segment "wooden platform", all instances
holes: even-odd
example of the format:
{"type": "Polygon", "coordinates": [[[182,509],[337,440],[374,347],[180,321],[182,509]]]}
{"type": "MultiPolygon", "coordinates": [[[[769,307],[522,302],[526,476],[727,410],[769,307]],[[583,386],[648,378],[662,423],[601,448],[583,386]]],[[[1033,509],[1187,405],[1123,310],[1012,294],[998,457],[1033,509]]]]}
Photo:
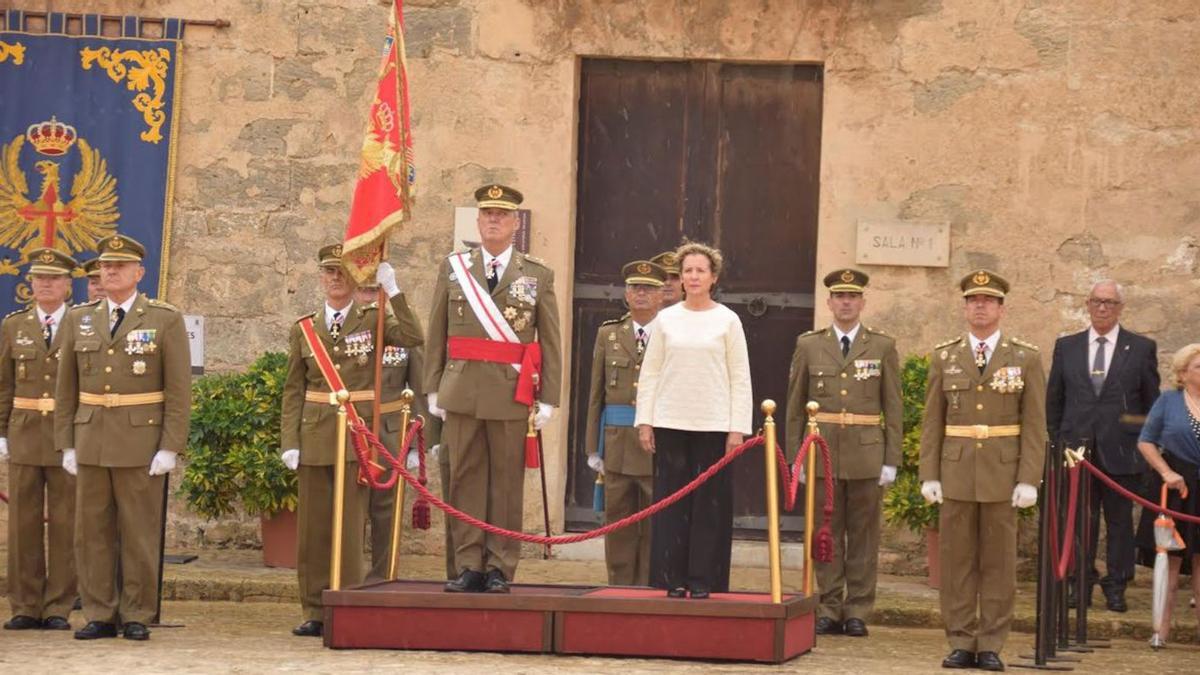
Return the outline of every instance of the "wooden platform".
{"type": "Polygon", "coordinates": [[[325,591],[325,646],[337,649],[394,649],[475,651],[649,657],[782,663],[814,648],[816,597],[785,596],[782,604],[772,604],[768,593],[719,593],[706,600],[669,599],[662,590],[644,588],[513,584],[511,594],[452,594],[443,592],[441,582],[392,581],[339,591],[325,591]]]}

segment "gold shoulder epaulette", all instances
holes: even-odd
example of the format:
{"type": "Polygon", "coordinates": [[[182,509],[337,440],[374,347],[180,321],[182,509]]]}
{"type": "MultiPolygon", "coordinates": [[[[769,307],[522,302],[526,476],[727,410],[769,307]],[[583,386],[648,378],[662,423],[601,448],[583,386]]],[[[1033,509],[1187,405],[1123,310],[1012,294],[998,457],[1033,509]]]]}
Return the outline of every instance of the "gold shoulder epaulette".
{"type": "Polygon", "coordinates": [[[1040,351],[1040,348],[1036,345],[1022,339],[1014,337],[1010,339],[1011,342],[1017,345],[1031,349],[1035,351],[1040,351]]]}
{"type": "Polygon", "coordinates": [[[602,327],[613,325],[620,325],[624,320],[624,316],[619,318],[611,319],[603,322],[599,325],[602,327]]]}
{"type": "Polygon", "coordinates": [[[548,269],[548,264],[542,259],[528,254],[524,254],[524,258],[528,261],[543,267],[547,267],[548,269]]]}
{"type": "Polygon", "coordinates": [[[161,300],[155,299],[148,299],[148,304],[151,306],[157,307],[165,309],[172,311],[180,311],[175,306],[171,304],[161,300]]]}
{"type": "Polygon", "coordinates": [[[89,307],[93,307],[97,305],[103,301],[102,297],[97,299],[90,301],[79,303],[71,307],[72,310],[77,309],[89,307]]]}
{"type": "Polygon", "coordinates": [[[824,328],[817,328],[810,330],[800,334],[798,337],[802,338],[823,333],[824,332],[824,328]]]}
{"type": "Polygon", "coordinates": [[[878,335],[887,336],[891,337],[884,331],[880,329],[870,326],[865,326],[864,324],[864,328],[870,333],[878,335]]]}
{"type": "Polygon", "coordinates": [[[940,349],[961,342],[963,336],[959,336],[947,340],[935,345],[934,349],[940,349]]]}
{"type": "Polygon", "coordinates": [[[319,312],[318,311],[314,311],[300,316],[295,320],[295,323],[298,323],[303,320],[307,318],[316,318],[319,312]]]}
{"type": "Polygon", "coordinates": [[[23,313],[29,310],[32,305],[31,306],[15,310],[7,314],[4,318],[6,319],[13,316],[23,313]]]}

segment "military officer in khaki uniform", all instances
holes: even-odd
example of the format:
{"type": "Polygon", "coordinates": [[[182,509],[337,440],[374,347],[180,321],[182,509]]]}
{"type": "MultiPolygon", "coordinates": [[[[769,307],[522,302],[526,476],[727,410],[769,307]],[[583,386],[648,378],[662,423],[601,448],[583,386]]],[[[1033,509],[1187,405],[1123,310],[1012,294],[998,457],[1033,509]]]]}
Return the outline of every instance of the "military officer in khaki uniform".
{"type": "Polygon", "coordinates": [[[100,275],[99,257],[94,257],[80,264],[80,266],[84,271],[87,282],[87,302],[91,302],[105,297],[105,292],[102,285],[100,275]]]}
{"type": "MultiPolygon", "coordinates": [[[[330,398],[331,390],[303,334],[301,322],[310,318],[317,338],[335,366],[367,428],[371,428],[374,393],[374,365],[378,306],[353,302],[354,282],[342,264],[340,243],[320,248],[318,260],[325,301],[323,309],[301,317],[290,331],[288,369],[283,394],[281,424],[282,459],[289,468],[298,471],[298,577],[304,622],[292,631],[298,636],[320,636],[323,631],[322,591],[330,586],[330,561],[338,410],[330,398]]],[[[348,433],[343,538],[342,585],[353,586],[363,581],[363,535],[369,488],[358,483],[359,465],[348,433]]],[[[387,262],[379,264],[377,281],[388,295],[393,314],[385,319],[385,360],[399,359],[397,348],[412,348],[423,344],[423,333],[417,318],[397,284],[393,268],[387,262]]],[[[400,432],[400,402],[394,399],[381,402],[381,433],[394,436],[400,432]]]]}
{"type": "MultiPolygon", "coordinates": [[[[430,413],[444,417],[442,439],[450,454],[450,502],[459,509],[494,525],[518,531],[522,529],[525,435],[532,408],[536,428],[546,425],[559,402],[561,382],[561,348],[553,272],[540,260],[513,249],[521,192],[494,183],[476,190],[481,248],[453,253],[441,262],[433,296],[425,384],[429,389],[430,413]],[[541,364],[539,373],[532,360],[540,344],[541,364]]],[[[447,592],[507,592],[519,560],[520,542],[487,533],[456,520],[450,524],[459,576],[447,585],[447,592]]]]}
{"type": "Polygon", "coordinates": [[[186,447],[190,414],[191,367],[188,341],[182,314],[172,306],[136,292],[145,271],[143,245],[119,233],[98,241],[101,277],[108,298],[69,311],[64,322],[55,399],[55,434],[64,469],[77,476],[75,555],[86,626],[74,634],[77,639],[115,637],[118,617],[123,621],[125,639],[148,640],[147,624],[156,612],[165,477],[186,447]],[[119,590],[116,585],[118,557],[124,583],[119,590]]]}
{"type": "Polygon", "coordinates": [[[674,250],[668,250],[653,257],[649,260],[664,269],[667,275],[662,292],[662,308],[664,309],[682,300],[683,296],[680,265],[674,250]]]}
{"type": "Polygon", "coordinates": [[[66,630],[76,591],[74,556],[75,479],[63,469],[54,441],[53,405],[63,320],[67,310],[66,300],[72,287],[70,274],[77,265],[71,257],[53,248],[30,251],[28,276],[33,296],[31,306],[8,315],[0,326],[0,461],[9,461],[8,577],[13,618],[4,624],[4,629],[16,630],[40,628],[66,630]]]}
{"type": "MultiPolygon", "coordinates": [[[[381,389],[382,401],[398,401],[404,389],[409,387],[415,395],[411,413],[413,417],[420,415],[425,419],[424,434],[427,450],[435,445],[440,431],[440,419],[429,416],[421,381],[424,369],[423,347],[389,347],[385,348],[382,365],[383,381],[381,389]]],[[[390,579],[388,568],[395,497],[395,489],[389,490],[370,490],[368,500],[368,518],[370,525],[370,539],[371,559],[365,582],[372,583],[390,579]]],[[[381,441],[394,455],[405,432],[398,426],[402,421],[400,415],[388,415],[384,421],[392,421],[398,431],[394,432],[381,428],[381,441]]],[[[354,292],[355,302],[364,307],[377,306],[379,285],[359,285],[354,292]]],[[[447,498],[447,486],[448,468],[441,473],[442,481],[443,499],[447,498]]],[[[455,571],[447,564],[448,579],[456,575],[455,571]]],[[[415,462],[406,459],[409,469],[415,468],[415,462]]],[[[445,536],[448,547],[449,532],[447,523],[445,536]]],[[[392,316],[391,306],[385,306],[385,311],[392,316]]],[[[405,450],[415,453],[415,446],[405,450]]]]}
{"type": "MultiPolygon", "coordinates": [[[[642,449],[633,423],[640,366],[659,309],[666,272],[660,265],[646,261],[635,261],[624,265],[625,299],[630,311],[623,317],[605,322],[599,328],[594,348],[587,420],[586,450],[588,465],[602,476],[605,523],[615,522],[651,505],[653,492],[653,456],[642,449]]],[[[648,586],[650,569],[650,522],[648,518],[635,525],[608,534],[604,540],[609,585],[648,586]]]]}
{"type": "Polygon", "coordinates": [[[1009,283],[994,272],[979,269],[961,279],[968,333],[937,345],[930,358],[925,414],[920,444],[920,476],[925,500],[939,503],[940,556],[942,568],[941,611],[951,651],[942,664],[947,668],[976,668],[997,671],[1005,669],[999,655],[1010,628],[1016,577],[1016,509],[1035,505],[1041,479],[1046,440],[1045,403],[1046,380],[1037,347],[999,331],[1009,283]]]}
{"type": "MultiPolygon", "coordinates": [[[[834,478],[834,510],[833,515],[834,561],[818,564],[815,571],[822,598],[816,628],[818,634],[843,634],[858,637],[867,635],[866,621],[874,608],[881,513],[882,490],[894,480],[901,457],[903,414],[898,354],[893,338],[860,322],[869,275],[856,269],[840,269],[825,276],[824,284],[829,290],[827,305],[833,317],[833,326],[799,335],[791,364],[786,424],[788,452],[795,454],[806,435],[806,403],[811,400],[821,404],[817,420],[831,451],[834,478]]],[[[817,480],[817,504],[824,503],[825,482],[817,480]]],[[[820,458],[816,463],[818,480],[825,474],[820,458]]]]}

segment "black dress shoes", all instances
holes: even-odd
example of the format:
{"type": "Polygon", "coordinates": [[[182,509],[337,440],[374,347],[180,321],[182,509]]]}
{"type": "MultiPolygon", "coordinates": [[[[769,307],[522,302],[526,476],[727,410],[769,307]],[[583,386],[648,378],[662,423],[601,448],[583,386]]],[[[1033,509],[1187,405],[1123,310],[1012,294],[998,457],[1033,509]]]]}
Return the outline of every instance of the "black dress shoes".
{"type": "Polygon", "coordinates": [[[1005,667],[1003,663],[996,652],[986,651],[980,651],[976,656],[976,667],[982,670],[991,671],[1004,671],[1005,667]]]}
{"type": "Polygon", "coordinates": [[[74,638],[80,640],[89,640],[105,638],[115,638],[117,635],[117,629],[114,623],[92,621],[87,623],[85,627],[79,630],[74,633],[74,638]]]}
{"type": "Polygon", "coordinates": [[[52,616],[43,620],[42,627],[45,630],[69,630],[71,626],[66,618],[58,616],[52,616]]]}
{"type": "Polygon", "coordinates": [[[868,630],[863,620],[858,618],[850,618],[845,621],[841,630],[845,635],[855,637],[864,637],[868,635],[868,630]]]}
{"type": "Polygon", "coordinates": [[[487,573],[484,585],[486,593],[501,593],[506,594],[510,592],[509,584],[503,573],[500,570],[492,568],[487,573]]]}
{"type": "Polygon", "coordinates": [[[469,570],[464,570],[457,578],[446,583],[444,587],[444,592],[460,593],[483,592],[485,585],[485,576],[480,572],[469,570]]]}
{"type": "Polygon", "coordinates": [[[292,630],[293,635],[304,637],[320,637],[323,633],[323,622],[314,620],[308,620],[292,630]]]}
{"type": "Polygon", "coordinates": [[[842,627],[840,623],[829,617],[819,617],[816,622],[816,634],[821,635],[837,635],[842,633],[842,627]]]}
{"type": "Polygon", "coordinates": [[[968,669],[974,667],[976,663],[976,658],[974,653],[960,649],[955,649],[942,661],[942,668],[959,669],[968,669]]]}
{"type": "Polygon", "coordinates": [[[1121,613],[1128,612],[1128,607],[1125,598],[1125,593],[1123,588],[1103,588],[1106,601],[1106,608],[1110,611],[1121,613]]]}
{"type": "Polygon", "coordinates": [[[33,617],[25,615],[15,615],[8,621],[3,624],[3,628],[7,630],[26,630],[37,629],[41,627],[41,621],[33,617]]]}
{"type": "Polygon", "coordinates": [[[689,592],[690,598],[700,600],[709,598],[711,593],[707,587],[701,586],[696,587],[692,587],[689,592]]]}
{"type": "Polygon", "coordinates": [[[683,587],[676,587],[678,588],[673,588],[667,591],[667,597],[670,598],[677,599],[686,598],[688,592],[687,588],[683,587]]]}
{"type": "Polygon", "coordinates": [[[124,623],[123,635],[124,639],[131,640],[144,641],[150,639],[150,631],[144,624],[137,622],[124,623]]]}

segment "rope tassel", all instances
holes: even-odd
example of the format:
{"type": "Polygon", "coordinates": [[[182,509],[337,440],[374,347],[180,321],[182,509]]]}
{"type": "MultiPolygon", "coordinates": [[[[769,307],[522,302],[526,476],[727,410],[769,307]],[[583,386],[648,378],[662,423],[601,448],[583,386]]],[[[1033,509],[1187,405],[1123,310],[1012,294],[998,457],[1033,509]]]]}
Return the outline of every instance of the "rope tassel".
{"type": "Polygon", "coordinates": [[[536,406],[530,408],[525,443],[525,467],[531,469],[535,469],[540,467],[538,438],[534,423],[534,418],[536,406]]]}

